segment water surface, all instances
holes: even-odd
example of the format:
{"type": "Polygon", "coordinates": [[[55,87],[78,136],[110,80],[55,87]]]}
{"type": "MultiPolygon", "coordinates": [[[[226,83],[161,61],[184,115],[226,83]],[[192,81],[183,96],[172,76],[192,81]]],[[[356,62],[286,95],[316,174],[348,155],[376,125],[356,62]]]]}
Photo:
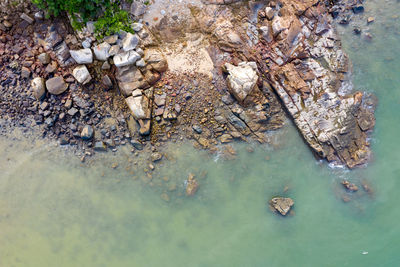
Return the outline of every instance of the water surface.
{"type": "Polygon", "coordinates": [[[131,154],[128,149],[121,149],[120,153],[100,156],[84,165],[69,152],[45,142],[26,139],[15,133],[13,138],[0,137],[0,266],[397,266],[400,262],[400,225],[400,209],[396,206],[400,201],[400,146],[397,138],[400,131],[400,74],[400,3],[396,1],[369,1],[361,24],[374,36],[371,42],[352,34],[352,26],[339,28],[344,40],[344,45],[353,62],[354,88],[375,93],[379,99],[376,128],[371,140],[374,158],[368,166],[351,172],[340,168],[329,168],[326,163],[317,161],[291,124],[280,132],[276,146],[235,144],[238,154],[236,159],[226,160],[203,151],[194,150],[190,143],[171,144],[165,152],[169,158],[157,165],[151,180],[142,171],[148,165],[131,154]],[[271,213],[267,206],[268,199],[277,195],[289,196],[295,200],[294,215],[286,218],[271,213]],[[368,183],[373,190],[372,194],[361,190],[354,194],[345,193],[339,183],[346,178],[357,184],[368,183]],[[200,188],[194,198],[184,197],[184,180],[193,172],[199,180],[200,188]],[[375,16],[375,23],[365,26],[367,16],[375,16]],[[116,162],[120,164],[115,170],[110,167],[116,162]],[[251,146],[255,152],[249,152],[251,146]]]}

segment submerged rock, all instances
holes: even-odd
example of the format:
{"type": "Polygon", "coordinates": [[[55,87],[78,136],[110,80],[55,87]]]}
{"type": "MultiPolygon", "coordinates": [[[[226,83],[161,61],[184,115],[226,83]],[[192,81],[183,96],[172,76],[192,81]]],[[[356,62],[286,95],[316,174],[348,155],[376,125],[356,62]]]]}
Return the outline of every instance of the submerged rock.
{"type": "Polygon", "coordinates": [[[344,180],[346,181],[342,181],[341,184],[348,190],[352,192],[354,192],[358,191],[358,187],[354,184],[349,182],[350,181],[344,180]]]}
{"type": "Polygon", "coordinates": [[[189,176],[186,182],[186,196],[192,196],[197,192],[199,185],[196,179],[195,179],[193,174],[189,174],[189,176]]]}
{"type": "Polygon", "coordinates": [[[276,198],[271,199],[269,203],[272,209],[278,212],[282,215],[285,216],[290,211],[292,206],[294,205],[294,201],[290,198],[278,197],[274,197],[276,198]]]}

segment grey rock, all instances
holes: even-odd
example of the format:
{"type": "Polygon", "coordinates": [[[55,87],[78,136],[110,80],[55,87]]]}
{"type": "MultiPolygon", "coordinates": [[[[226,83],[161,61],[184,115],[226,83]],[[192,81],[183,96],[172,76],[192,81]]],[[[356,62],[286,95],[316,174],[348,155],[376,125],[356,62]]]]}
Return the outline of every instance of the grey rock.
{"type": "Polygon", "coordinates": [[[75,50],[71,50],[69,51],[71,56],[76,62],[78,64],[89,64],[93,63],[93,54],[91,49],[89,48],[84,48],[86,49],[75,50]]]}
{"type": "Polygon", "coordinates": [[[123,40],[122,43],[122,49],[126,52],[130,51],[135,49],[139,43],[140,39],[139,38],[136,34],[127,33],[127,34],[123,40]]]}
{"type": "Polygon", "coordinates": [[[41,63],[45,65],[49,64],[51,59],[49,54],[47,53],[43,53],[39,55],[38,58],[41,63]]]}
{"type": "Polygon", "coordinates": [[[114,56],[118,54],[120,50],[120,46],[118,45],[112,45],[109,50],[108,53],[110,56],[114,56]]]}
{"type": "Polygon", "coordinates": [[[81,133],[81,138],[84,140],[88,140],[92,139],[94,135],[94,131],[92,127],[93,126],[87,125],[85,125],[82,130],[81,133]]]}
{"type": "Polygon", "coordinates": [[[92,42],[90,38],[86,38],[82,43],[83,48],[91,48],[91,46],[92,42]]]}
{"type": "Polygon", "coordinates": [[[63,93],[64,92],[68,89],[68,84],[66,84],[63,78],[59,76],[56,76],[46,81],[46,87],[49,93],[54,95],[58,95],[63,93]]]}
{"type": "Polygon", "coordinates": [[[197,125],[193,125],[192,128],[197,134],[201,134],[203,131],[201,126],[197,125]]]}
{"type": "Polygon", "coordinates": [[[113,87],[113,84],[109,76],[107,75],[105,75],[102,79],[102,84],[106,87],[104,88],[109,89],[113,87]]]}
{"type": "Polygon", "coordinates": [[[95,143],[93,147],[94,150],[98,152],[105,152],[107,151],[107,147],[105,143],[102,141],[99,141],[95,142],[95,143]]]}
{"type": "Polygon", "coordinates": [[[111,47],[111,45],[106,42],[104,42],[98,45],[93,48],[94,53],[97,60],[106,61],[110,56],[109,51],[111,47]]]}
{"type": "Polygon", "coordinates": [[[30,24],[32,24],[34,21],[34,19],[27,15],[28,14],[22,13],[20,17],[24,20],[30,24]]]}
{"type": "Polygon", "coordinates": [[[266,7],[265,10],[266,18],[267,16],[268,20],[272,20],[274,16],[275,12],[273,8],[269,7],[266,7]]]}
{"type": "Polygon", "coordinates": [[[132,29],[136,32],[138,32],[142,30],[143,28],[143,24],[141,23],[133,23],[132,25],[132,29]]]}
{"type": "Polygon", "coordinates": [[[86,84],[91,81],[92,78],[86,66],[84,65],[82,65],[75,68],[72,73],[74,77],[78,82],[82,84],[86,84]]]}
{"type": "Polygon", "coordinates": [[[67,113],[68,115],[73,116],[79,112],[79,110],[73,107],[74,108],[70,108],[67,113]]]}
{"type": "Polygon", "coordinates": [[[46,91],[45,83],[45,79],[40,77],[36,77],[38,78],[34,78],[31,83],[32,93],[34,97],[38,100],[42,100],[44,98],[46,91]]]}
{"type": "Polygon", "coordinates": [[[136,139],[132,139],[130,142],[135,149],[139,150],[143,150],[144,146],[143,145],[140,141],[136,139]]]}
{"type": "Polygon", "coordinates": [[[104,70],[108,70],[112,67],[111,66],[108,61],[105,61],[102,66],[101,69],[104,70]]]}
{"type": "Polygon", "coordinates": [[[270,26],[262,26],[259,28],[260,32],[260,33],[264,40],[268,42],[269,44],[272,40],[273,42],[272,28],[271,30],[270,26]]]}
{"type": "Polygon", "coordinates": [[[146,10],[146,6],[141,2],[137,1],[133,1],[130,9],[130,13],[135,17],[138,17],[144,14],[146,10]]]}

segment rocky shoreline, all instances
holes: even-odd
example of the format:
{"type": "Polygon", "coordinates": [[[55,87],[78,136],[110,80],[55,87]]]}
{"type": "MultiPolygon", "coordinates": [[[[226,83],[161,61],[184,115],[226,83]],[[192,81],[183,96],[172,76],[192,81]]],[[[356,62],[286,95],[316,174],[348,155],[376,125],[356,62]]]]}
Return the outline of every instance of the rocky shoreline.
{"type": "Polygon", "coordinates": [[[343,9],[348,10],[354,3],[340,3],[336,6],[330,6],[319,0],[288,1],[283,0],[275,2],[209,1],[177,4],[168,10],[171,1],[159,1],[147,7],[139,1],[126,6],[138,22],[133,24],[134,33],[123,32],[97,41],[93,36],[92,23],[80,32],[73,32],[66,19],[45,20],[42,13],[31,6],[25,6],[22,11],[3,16],[0,31],[0,95],[1,129],[7,132],[6,125],[39,129],[43,137],[58,139],[60,144],[74,146],[91,156],[94,151],[117,150],[119,145],[131,144],[132,151],[146,149],[155,152],[166,142],[191,139],[196,147],[208,149],[212,152],[223,151],[234,154],[229,145],[233,140],[269,142],[269,133],[285,124],[285,110],[293,120],[306,141],[319,157],[351,168],[366,163],[370,156],[368,136],[374,125],[374,98],[362,93],[350,94],[349,63],[334,29],[332,20],[328,14],[343,9]]]}

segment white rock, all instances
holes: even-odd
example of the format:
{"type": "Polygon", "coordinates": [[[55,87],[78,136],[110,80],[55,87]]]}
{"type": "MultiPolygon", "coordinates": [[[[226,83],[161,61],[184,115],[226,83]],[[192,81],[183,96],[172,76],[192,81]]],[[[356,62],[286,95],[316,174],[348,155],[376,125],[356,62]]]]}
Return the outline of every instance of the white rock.
{"type": "Polygon", "coordinates": [[[132,94],[133,97],[141,96],[142,95],[142,91],[139,89],[137,89],[133,91],[132,94]]]}
{"type": "Polygon", "coordinates": [[[141,59],[136,62],[136,66],[141,68],[146,66],[146,64],[143,58],[141,59]]]}
{"type": "Polygon", "coordinates": [[[72,73],[74,77],[79,83],[84,84],[88,83],[92,78],[86,66],[84,65],[83,65],[76,67],[73,71],[73,73],[72,73]]]}
{"type": "Polygon", "coordinates": [[[266,7],[265,10],[266,18],[267,16],[268,20],[272,20],[274,16],[275,12],[274,9],[273,9],[270,7],[266,7]]]}
{"type": "Polygon", "coordinates": [[[73,59],[79,64],[89,64],[93,63],[93,57],[92,50],[89,48],[84,48],[86,49],[74,50],[70,50],[70,54],[73,59]]]}
{"type": "Polygon", "coordinates": [[[228,89],[235,97],[239,102],[243,102],[243,101],[253,90],[256,86],[258,79],[257,70],[256,72],[257,67],[254,62],[242,62],[237,66],[227,63],[226,62],[225,67],[229,74],[227,80],[228,89]]]}
{"type": "Polygon", "coordinates": [[[148,99],[144,96],[140,95],[135,97],[131,96],[125,99],[128,106],[132,112],[133,115],[136,120],[144,119],[148,119],[149,118],[148,99]]]}
{"type": "Polygon", "coordinates": [[[110,57],[109,52],[111,45],[106,42],[104,42],[94,47],[93,49],[96,59],[101,61],[105,61],[110,57]]]}
{"type": "Polygon", "coordinates": [[[28,14],[22,13],[20,17],[24,20],[26,21],[30,24],[32,24],[34,21],[34,19],[27,15],[28,14]]]}
{"type": "Polygon", "coordinates": [[[45,79],[40,77],[36,77],[38,78],[34,78],[31,83],[32,93],[34,97],[38,100],[41,100],[45,95],[46,90],[45,83],[45,79]]]}
{"type": "Polygon", "coordinates": [[[139,54],[137,52],[133,51],[128,51],[130,52],[125,52],[115,55],[113,59],[114,63],[117,67],[121,67],[131,65],[137,63],[135,62],[141,58],[139,54]]]}
{"type": "Polygon", "coordinates": [[[122,47],[125,52],[130,51],[136,48],[139,43],[139,38],[136,34],[134,35],[130,33],[127,33],[125,37],[122,42],[122,47]]]}

